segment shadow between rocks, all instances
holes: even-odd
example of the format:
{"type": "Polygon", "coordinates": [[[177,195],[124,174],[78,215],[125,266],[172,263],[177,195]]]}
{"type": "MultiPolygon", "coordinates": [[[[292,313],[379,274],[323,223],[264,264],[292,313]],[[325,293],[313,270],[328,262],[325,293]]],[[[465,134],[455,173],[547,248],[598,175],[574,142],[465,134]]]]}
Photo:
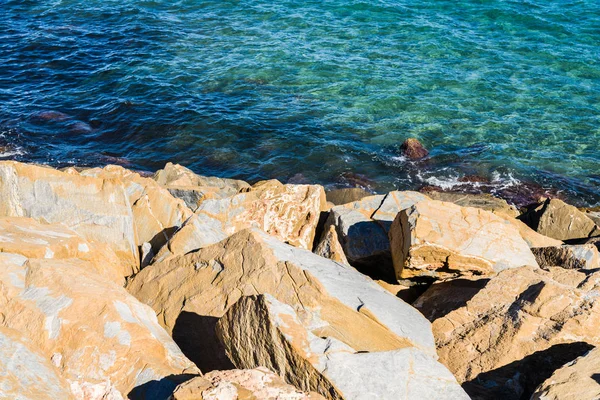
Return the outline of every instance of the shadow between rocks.
{"type": "Polygon", "coordinates": [[[217,317],[202,316],[195,313],[183,311],[177,319],[174,327],[172,337],[185,355],[204,373],[216,370],[229,370],[235,368],[227,356],[224,349],[215,332],[215,328],[218,321],[217,317]]]}
{"type": "Polygon", "coordinates": [[[573,342],[575,343],[559,344],[545,350],[536,352],[522,359],[491,371],[479,374],[475,379],[463,383],[462,387],[473,400],[525,400],[529,399],[537,387],[552,375],[554,371],[571,361],[583,355],[594,347],[586,342],[573,342]]]}
{"type": "Polygon", "coordinates": [[[170,396],[178,385],[191,379],[197,376],[192,374],[184,374],[180,375],[171,375],[159,380],[153,380],[134,388],[126,397],[130,400],[163,400],[169,398],[170,396]]]}
{"type": "Polygon", "coordinates": [[[429,287],[429,291],[423,296],[418,298],[414,303],[415,307],[431,322],[443,317],[451,312],[463,307],[481,290],[486,286],[490,279],[484,278],[475,280],[460,278],[436,283],[429,287]]]}

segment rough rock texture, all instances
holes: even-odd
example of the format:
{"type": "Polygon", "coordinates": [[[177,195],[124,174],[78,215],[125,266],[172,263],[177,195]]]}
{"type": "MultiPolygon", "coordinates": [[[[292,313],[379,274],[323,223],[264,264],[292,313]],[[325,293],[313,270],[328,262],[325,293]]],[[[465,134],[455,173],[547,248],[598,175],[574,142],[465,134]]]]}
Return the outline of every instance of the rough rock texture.
{"type": "Polygon", "coordinates": [[[404,156],[411,160],[416,160],[421,159],[428,156],[429,153],[425,147],[420,143],[418,139],[414,138],[407,138],[402,144],[400,148],[404,156]]]}
{"type": "MultiPolygon", "coordinates": [[[[517,228],[522,238],[526,241],[530,248],[539,247],[543,247],[560,246],[564,243],[562,241],[545,236],[538,233],[532,229],[527,225],[523,222],[517,219],[510,218],[506,218],[506,220],[517,228]]],[[[498,215],[502,217],[499,213],[498,215]]]]}
{"type": "Polygon", "coordinates": [[[592,211],[588,211],[585,213],[587,217],[591,219],[597,226],[600,226],[600,210],[596,210],[592,211]]]}
{"type": "Polygon", "coordinates": [[[322,257],[327,258],[345,265],[350,265],[344,253],[344,251],[339,241],[337,233],[334,226],[330,225],[327,230],[324,232],[322,237],[314,252],[316,254],[322,257]]]}
{"type": "Polygon", "coordinates": [[[584,213],[578,210],[576,207],[569,205],[558,199],[548,199],[522,216],[521,219],[540,234],[563,241],[568,240],[586,238],[596,236],[600,236],[600,228],[584,213]]]}
{"type": "Polygon", "coordinates": [[[141,271],[128,285],[128,290],[140,300],[154,308],[162,325],[170,332],[185,353],[203,369],[224,369],[223,364],[205,365],[204,360],[218,359],[218,353],[204,358],[204,352],[212,351],[209,341],[214,332],[214,323],[242,296],[269,293],[279,300],[292,306],[302,304],[306,309],[320,310],[321,325],[327,326],[327,334],[346,342],[358,351],[371,351],[388,350],[413,345],[430,353],[434,352],[433,339],[428,322],[420,313],[353,269],[318,256],[308,251],[289,246],[256,229],[249,229],[238,233],[221,242],[192,253],[152,265],[141,271]]]}
{"type": "Polygon", "coordinates": [[[297,311],[267,294],[241,298],[217,323],[217,332],[230,358],[237,367],[250,368],[265,366],[275,371],[288,382],[305,391],[315,391],[330,399],[360,400],[369,398],[410,399],[420,400],[445,398],[469,399],[452,375],[432,357],[412,347],[402,347],[389,351],[365,352],[359,353],[345,341],[328,335],[314,310],[306,309],[299,305],[297,311]]]}
{"type": "Polygon", "coordinates": [[[350,188],[334,189],[326,192],[326,197],[327,201],[332,203],[335,205],[340,205],[347,204],[352,202],[359,201],[365,197],[374,195],[362,188],[357,187],[355,188],[350,188]]]}
{"type": "Polygon", "coordinates": [[[250,189],[250,185],[244,181],[214,177],[207,177],[195,174],[189,169],[177,164],[167,163],[163,169],[156,172],[154,178],[157,183],[169,190],[172,195],[181,199],[194,211],[204,199],[211,198],[223,198],[232,196],[242,191],[246,191],[250,189]]]}
{"type": "Polygon", "coordinates": [[[28,259],[19,255],[0,252],[0,325],[19,331],[35,345],[47,360],[51,360],[63,378],[67,380],[76,398],[95,399],[145,398],[143,393],[169,394],[177,385],[165,378],[188,371],[198,373],[193,364],[186,358],[168,335],[160,326],[152,309],[142,304],[120,287],[96,274],[70,264],[67,260],[46,260],[28,259]]]}
{"type": "Polygon", "coordinates": [[[374,275],[381,275],[387,278],[389,272],[393,277],[393,269],[391,262],[390,246],[388,236],[388,232],[391,224],[398,212],[428,198],[420,193],[407,191],[405,192],[395,191],[385,195],[379,195],[366,197],[359,201],[339,206],[333,207],[325,225],[325,233],[331,225],[335,227],[340,243],[349,262],[366,273],[374,275]],[[377,272],[372,270],[378,268],[377,272]]]}
{"type": "Polygon", "coordinates": [[[119,166],[110,165],[101,169],[99,168],[88,169],[81,172],[82,176],[91,176],[106,179],[119,179],[123,182],[133,214],[136,233],[136,244],[139,248],[145,243],[150,243],[152,252],[157,253],[166,243],[173,233],[183,225],[193,214],[183,201],[174,197],[151,178],[145,178],[136,173],[119,166]]]}
{"type": "Polygon", "coordinates": [[[596,400],[600,398],[600,347],[592,350],[588,353],[567,364],[553,373],[551,377],[541,384],[530,399],[535,400],[596,400]]]}
{"type": "Polygon", "coordinates": [[[540,267],[558,266],[571,269],[585,269],[590,270],[600,268],[600,254],[596,246],[589,244],[584,245],[569,245],[535,248],[531,249],[540,267]]]}
{"type": "Polygon", "coordinates": [[[474,194],[464,193],[444,192],[430,191],[425,194],[433,200],[448,202],[464,207],[471,207],[478,208],[515,218],[520,215],[519,211],[514,206],[510,205],[504,200],[493,196],[489,194],[474,194]]]}
{"type": "Polygon", "coordinates": [[[475,282],[462,280],[436,283],[415,302],[414,306],[431,320],[441,362],[449,368],[473,398],[499,398],[512,399],[525,398],[558,367],[589,350],[591,346],[600,344],[600,272],[593,273],[554,267],[547,271],[528,266],[503,271],[488,281],[475,282]]]}
{"type": "Polygon", "coordinates": [[[0,217],[0,252],[19,254],[29,258],[56,259],[72,259],[71,262],[79,265],[84,269],[91,270],[122,286],[124,281],[120,266],[120,261],[107,244],[97,242],[93,243],[84,239],[74,231],[61,224],[42,224],[31,218],[0,217]]]}
{"type": "Polygon", "coordinates": [[[399,213],[390,230],[389,234],[395,271],[398,279],[420,276],[432,276],[438,278],[454,277],[464,275],[490,275],[508,268],[514,268],[526,265],[538,265],[528,245],[522,238],[517,228],[503,218],[484,210],[468,207],[462,207],[449,203],[432,200],[422,201],[399,213]]]}
{"type": "Polygon", "coordinates": [[[242,370],[212,371],[202,377],[198,377],[184,383],[177,387],[170,400],[323,400],[324,398],[316,393],[305,393],[284,382],[280,377],[262,366],[254,369],[242,370]]]}
{"type": "Polygon", "coordinates": [[[62,223],[75,231],[85,239],[107,244],[121,260],[121,276],[129,276],[139,268],[139,255],[136,243],[136,235],[132,213],[127,195],[121,181],[117,179],[105,179],[82,176],[45,167],[8,161],[0,162],[0,196],[3,200],[0,204],[0,216],[19,217],[29,217],[45,223],[62,223]]]}
{"type": "Polygon", "coordinates": [[[44,355],[27,339],[21,336],[19,332],[0,326],[0,398],[5,399],[34,400],[74,400],[68,382],[59,375],[58,371],[44,355]]]}
{"type": "Polygon", "coordinates": [[[294,246],[306,249],[312,249],[316,228],[320,214],[326,203],[324,189],[318,185],[285,185],[275,180],[258,182],[250,191],[225,198],[204,200],[196,211],[196,216],[190,219],[181,230],[176,233],[167,246],[157,254],[156,261],[161,261],[171,256],[183,254],[215,243],[241,230],[251,227],[256,227],[281,240],[294,246]]]}

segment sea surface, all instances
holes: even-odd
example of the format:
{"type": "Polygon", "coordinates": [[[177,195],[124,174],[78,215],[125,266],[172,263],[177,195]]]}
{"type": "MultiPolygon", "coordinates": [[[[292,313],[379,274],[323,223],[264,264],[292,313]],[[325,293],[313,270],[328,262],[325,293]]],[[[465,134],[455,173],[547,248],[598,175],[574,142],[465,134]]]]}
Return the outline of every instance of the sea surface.
{"type": "Polygon", "coordinates": [[[0,0],[0,158],[48,163],[55,166],[118,164],[145,171],[154,171],[169,161],[180,163],[202,174],[254,180],[277,178],[285,182],[313,182],[335,187],[360,185],[377,192],[435,186],[446,188],[480,187],[497,194],[510,187],[541,188],[567,198],[574,203],[591,205],[600,203],[600,0],[447,0],[191,1],[59,1],[0,0]],[[430,151],[430,159],[414,163],[402,157],[398,146],[408,137],[417,137],[430,151]]]}

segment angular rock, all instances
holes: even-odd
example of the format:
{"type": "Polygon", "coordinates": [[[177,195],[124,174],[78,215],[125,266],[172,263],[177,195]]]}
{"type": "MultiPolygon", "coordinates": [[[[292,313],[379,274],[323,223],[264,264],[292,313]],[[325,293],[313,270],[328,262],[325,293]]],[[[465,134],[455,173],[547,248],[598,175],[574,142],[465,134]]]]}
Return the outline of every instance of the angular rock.
{"type": "Polygon", "coordinates": [[[515,218],[520,215],[519,211],[514,206],[510,205],[504,200],[493,196],[489,194],[474,194],[464,193],[446,192],[428,191],[427,196],[433,200],[448,202],[453,203],[462,207],[470,207],[479,208],[499,214],[503,214],[509,217],[515,218]]]}
{"type": "Polygon", "coordinates": [[[596,210],[592,211],[588,211],[585,213],[587,217],[591,219],[597,226],[600,226],[600,210],[596,210]]]}
{"type": "MultiPolygon", "coordinates": [[[[510,218],[506,218],[506,221],[512,224],[518,229],[520,234],[522,238],[526,241],[530,248],[539,247],[543,247],[560,246],[564,243],[562,241],[545,236],[538,233],[532,229],[527,225],[523,222],[517,219],[510,218]]],[[[499,216],[504,217],[500,213],[499,216]]]]}
{"type": "Polygon", "coordinates": [[[430,154],[425,147],[420,143],[418,139],[414,138],[407,138],[402,144],[400,148],[404,156],[411,160],[416,160],[421,159],[428,156],[430,154]]]}
{"type": "Polygon", "coordinates": [[[76,398],[95,399],[145,398],[144,393],[154,393],[159,399],[162,394],[166,398],[178,384],[168,377],[186,372],[199,373],[194,365],[186,358],[168,335],[160,326],[152,309],[142,304],[120,287],[91,272],[70,264],[67,260],[27,259],[23,256],[0,252],[0,325],[20,332],[30,340],[47,360],[51,360],[61,375],[68,383],[76,398]]]}
{"type": "Polygon", "coordinates": [[[45,167],[3,160],[0,164],[0,196],[3,200],[0,204],[0,216],[11,217],[29,217],[44,223],[62,223],[76,232],[86,240],[107,244],[120,259],[122,276],[129,276],[139,269],[139,254],[137,248],[133,214],[123,185],[120,180],[80,176],[45,167]]]}
{"type": "Polygon", "coordinates": [[[600,272],[593,273],[550,267],[548,271],[528,266],[503,271],[480,285],[466,282],[470,285],[469,292],[465,291],[465,283],[453,285],[443,282],[435,284],[413,304],[431,320],[441,362],[449,368],[473,398],[526,398],[557,368],[600,343],[600,272]],[[462,296],[462,302],[454,299],[462,296]]]}
{"type": "Polygon", "coordinates": [[[350,265],[345,255],[342,247],[340,243],[334,226],[330,225],[328,229],[324,232],[321,240],[315,249],[314,253],[322,257],[327,258],[345,265],[350,265]]]}
{"type": "Polygon", "coordinates": [[[595,348],[586,354],[567,364],[553,373],[552,376],[542,383],[536,390],[530,400],[595,400],[600,398],[600,383],[598,379],[600,372],[600,348],[595,348]]]}
{"type": "Polygon", "coordinates": [[[316,393],[303,393],[285,382],[278,376],[264,367],[260,367],[253,369],[243,370],[212,371],[202,377],[198,377],[184,383],[177,387],[170,400],[207,400],[211,399],[228,400],[248,399],[273,400],[323,400],[324,398],[316,393]]]}
{"type": "Polygon", "coordinates": [[[256,227],[277,238],[294,246],[312,250],[315,233],[321,210],[325,207],[325,196],[323,187],[316,185],[285,185],[275,180],[258,182],[250,191],[221,199],[208,199],[203,201],[195,212],[196,216],[192,218],[175,234],[166,247],[157,254],[156,261],[161,261],[173,255],[178,255],[213,244],[241,230],[251,227],[256,227]]]}
{"type": "Polygon", "coordinates": [[[121,272],[120,261],[107,244],[90,242],[84,239],[74,231],[61,224],[42,224],[31,218],[17,217],[0,217],[0,252],[19,254],[29,258],[54,259],[71,259],[72,263],[80,265],[84,269],[91,270],[122,286],[124,284],[123,273],[121,272]]]}
{"type": "Polygon", "coordinates": [[[18,332],[4,327],[0,327],[0,398],[7,399],[34,400],[74,400],[68,383],[59,374],[48,358],[43,355],[33,344],[18,332]]]}
{"type": "Polygon", "coordinates": [[[341,245],[349,262],[366,273],[385,276],[393,275],[388,232],[391,224],[398,212],[428,198],[420,193],[407,191],[405,192],[395,191],[385,195],[379,195],[366,197],[359,201],[334,207],[330,210],[330,214],[325,226],[326,233],[330,226],[334,226],[341,245]]]}
{"type": "Polygon", "coordinates": [[[433,354],[433,340],[428,322],[415,310],[352,268],[320,257],[308,251],[287,245],[257,229],[249,229],[237,233],[218,244],[144,268],[128,285],[128,290],[141,301],[151,306],[160,317],[161,324],[171,333],[184,352],[203,369],[223,369],[223,359],[217,354],[203,356],[211,349],[207,342],[214,333],[214,323],[242,296],[269,293],[279,300],[291,305],[303,304],[306,309],[320,310],[320,319],[330,327],[330,335],[346,342],[358,351],[383,351],[413,345],[433,354]],[[201,363],[212,359],[219,360],[214,366],[201,363]]]}
{"type": "Polygon", "coordinates": [[[422,201],[399,213],[390,230],[389,234],[395,271],[398,279],[422,276],[429,276],[437,278],[446,278],[467,275],[490,275],[506,269],[529,265],[538,265],[528,245],[522,238],[517,228],[503,218],[484,210],[468,207],[461,207],[451,203],[430,200],[422,201]]]}
{"type": "Polygon", "coordinates": [[[586,238],[596,236],[600,236],[600,228],[584,213],[578,210],[576,207],[569,205],[558,199],[548,199],[522,216],[521,219],[540,234],[563,241],[568,240],[586,238]]]}
{"type": "Polygon", "coordinates": [[[202,200],[209,198],[223,198],[233,196],[241,191],[245,191],[250,189],[250,185],[241,180],[227,179],[215,177],[207,177],[195,174],[189,169],[177,164],[167,163],[163,169],[156,172],[153,179],[159,184],[169,190],[172,195],[185,201],[185,202],[190,209],[195,210],[202,200]]]}
{"type": "Polygon", "coordinates": [[[600,254],[596,246],[589,244],[584,245],[569,245],[535,248],[531,249],[540,267],[558,266],[563,268],[574,269],[579,269],[590,270],[600,268],[600,254]]]}
{"type": "Polygon", "coordinates": [[[362,188],[357,187],[355,188],[350,188],[334,189],[326,192],[326,200],[336,205],[340,205],[347,204],[353,202],[359,201],[365,197],[374,195],[362,188]]]}
{"type": "Polygon", "coordinates": [[[295,309],[278,301],[269,294],[257,296],[242,297],[217,323],[217,333],[225,347],[228,355],[235,365],[241,368],[251,368],[265,366],[275,371],[288,382],[305,391],[315,391],[329,399],[365,399],[369,398],[392,399],[396,398],[421,400],[442,398],[463,399],[469,398],[460,387],[453,376],[430,355],[409,346],[388,351],[358,352],[346,342],[327,335],[327,329],[319,320],[316,310],[305,309],[300,305],[295,309]]]}

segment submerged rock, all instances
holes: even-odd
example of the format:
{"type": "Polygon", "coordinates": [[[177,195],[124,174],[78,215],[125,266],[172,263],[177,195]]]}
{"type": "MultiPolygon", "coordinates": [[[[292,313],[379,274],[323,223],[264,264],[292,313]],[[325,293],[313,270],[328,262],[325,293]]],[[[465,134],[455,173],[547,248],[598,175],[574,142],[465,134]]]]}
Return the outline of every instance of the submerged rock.
{"type": "Polygon", "coordinates": [[[411,160],[416,160],[424,158],[428,156],[429,154],[428,150],[422,145],[418,139],[414,138],[407,138],[402,144],[400,148],[404,156],[411,160]]]}

